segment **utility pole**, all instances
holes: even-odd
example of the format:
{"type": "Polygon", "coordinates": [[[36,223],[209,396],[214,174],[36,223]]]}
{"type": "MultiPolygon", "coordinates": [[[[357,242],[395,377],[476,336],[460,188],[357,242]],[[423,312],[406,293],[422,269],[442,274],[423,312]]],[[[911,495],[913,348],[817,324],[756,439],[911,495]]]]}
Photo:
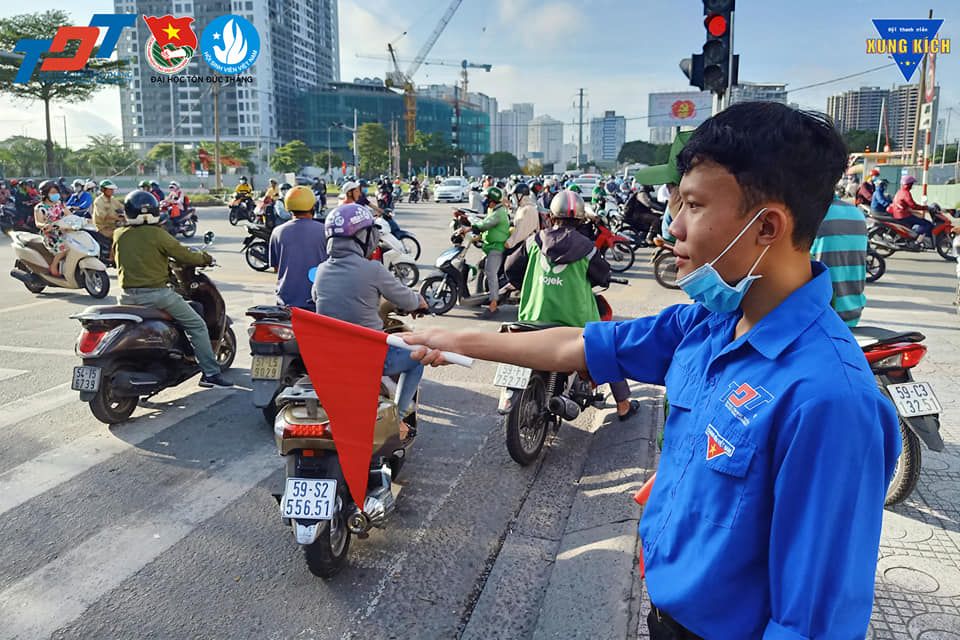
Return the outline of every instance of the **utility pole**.
{"type": "MultiPolygon", "coordinates": [[[[917,146],[922,109],[925,97],[925,90],[927,63],[927,57],[925,54],[923,57],[917,104],[917,111],[913,130],[912,145],[910,159],[910,165],[915,164],[917,160],[917,146]]],[[[928,19],[933,19],[933,12],[931,8],[928,13],[928,19]]]]}
{"type": "Polygon", "coordinates": [[[576,167],[579,171],[582,165],[583,135],[583,108],[584,88],[579,88],[579,107],[578,130],[578,141],[577,152],[576,167]]]}
{"type": "Polygon", "coordinates": [[[359,151],[357,145],[358,110],[355,107],[354,112],[354,122],[352,131],[353,139],[354,170],[356,179],[360,177],[359,162],[359,151]]]}
{"type": "Polygon", "coordinates": [[[880,152],[881,148],[880,146],[881,132],[883,128],[885,107],[885,96],[882,100],[881,107],[880,118],[878,124],[878,128],[877,132],[876,143],[874,149],[875,152],[880,152]]]}
{"type": "Polygon", "coordinates": [[[215,147],[215,166],[216,186],[217,190],[222,190],[222,180],[220,162],[220,138],[219,115],[219,76],[214,76],[215,81],[213,89],[214,117],[215,147]]]}
{"type": "Polygon", "coordinates": [[[942,152],[940,166],[943,167],[945,163],[946,150],[948,142],[948,136],[951,116],[953,107],[947,108],[947,115],[946,124],[942,138],[943,140],[943,150],[942,152]]]}
{"type": "Polygon", "coordinates": [[[66,115],[61,115],[60,117],[62,118],[64,127],[64,149],[66,150],[68,147],[67,128],[66,119],[66,115]]]}
{"type": "Polygon", "coordinates": [[[328,136],[327,153],[328,151],[327,157],[328,161],[327,166],[327,176],[329,180],[331,172],[331,128],[332,127],[328,126],[328,136]]]}

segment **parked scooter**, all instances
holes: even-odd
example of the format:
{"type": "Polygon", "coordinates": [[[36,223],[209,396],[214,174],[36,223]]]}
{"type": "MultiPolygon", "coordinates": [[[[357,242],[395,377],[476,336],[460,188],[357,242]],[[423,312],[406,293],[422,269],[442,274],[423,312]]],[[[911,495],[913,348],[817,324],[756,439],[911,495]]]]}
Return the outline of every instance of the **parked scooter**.
{"type": "Polygon", "coordinates": [[[277,413],[276,399],[285,388],[292,387],[297,380],[306,375],[306,370],[292,328],[291,313],[288,307],[272,305],[261,305],[248,308],[246,315],[253,318],[250,329],[250,346],[252,355],[251,374],[254,405],[259,408],[268,424],[273,426],[277,413]]]}
{"type": "MultiPolygon", "coordinates": [[[[604,394],[596,391],[596,387],[591,381],[583,379],[576,373],[538,371],[503,363],[499,363],[492,385],[502,388],[497,412],[505,417],[506,444],[510,457],[520,465],[528,465],[537,459],[543,447],[549,430],[558,431],[563,420],[574,420],[589,406],[603,406],[604,394]]],[[[536,331],[560,325],[522,322],[502,323],[500,333],[514,333],[536,331]]],[[[596,293],[598,307],[601,312],[601,320],[612,320],[612,309],[604,297],[596,293]]],[[[611,278],[610,283],[627,284],[625,279],[611,278]]]]}
{"type": "Polygon", "coordinates": [[[902,442],[902,451],[886,494],[885,504],[889,506],[902,502],[912,493],[920,476],[922,454],[920,440],[932,451],[942,451],[945,445],[939,432],[940,426],[939,415],[942,409],[930,383],[914,381],[911,370],[920,363],[927,351],[923,343],[925,336],[918,332],[899,333],[880,328],[859,326],[852,330],[866,357],[876,378],[880,391],[892,401],[898,413],[902,442]]]}
{"type": "Polygon", "coordinates": [[[249,266],[256,271],[264,272],[269,268],[269,243],[272,231],[271,229],[261,224],[249,223],[245,225],[248,234],[244,239],[242,243],[242,249],[246,261],[249,266]]]}
{"type": "MultiPolygon", "coordinates": [[[[200,373],[200,369],[184,329],[164,310],[135,305],[91,306],[71,316],[83,325],[75,348],[83,360],[82,366],[74,367],[71,388],[80,392],[80,400],[89,403],[93,415],[103,423],[113,424],[127,420],[133,412],[141,397],[150,397],[169,387],[175,386],[200,373]]],[[[221,370],[229,369],[236,354],[236,339],[224,300],[214,284],[204,272],[205,267],[181,266],[170,263],[170,283],[205,320],[221,370]]],[[[212,230],[205,235],[204,250],[212,243],[214,236],[212,230]]]]}
{"type": "MultiPolygon", "coordinates": [[[[276,398],[278,409],[274,425],[274,433],[279,454],[286,459],[283,494],[273,494],[280,506],[284,523],[291,526],[297,543],[302,546],[308,568],[316,577],[330,578],[340,571],[345,564],[352,534],[363,540],[372,527],[383,527],[395,507],[395,500],[401,488],[394,483],[407,457],[413,438],[401,439],[400,418],[394,401],[396,378],[382,377],[367,491],[363,506],[355,504],[348,491],[330,429],[330,423],[308,376],[302,376],[294,385],[283,390],[276,398]]],[[[392,317],[384,329],[388,334],[410,330],[398,320],[392,317]]],[[[416,411],[404,418],[409,426],[416,428],[417,416],[416,411]]]]}
{"type": "Polygon", "coordinates": [[[109,292],[110,282],[105,265],[100,259],[101,245],[83,230],[84,219],[69,214],[54,223],[61,231],[67,251],[65,258],[60,264],[61,277],[51,276],[50,269],[54,256],[45,246],[41,235],[20,231],[10,231],[10,235],[16,260],[10,275],[22,282],[31,293],[39,294],[48,286],[69,289],[84,289],[94,298],[104,298],[109,292]]]}
{"type": "Polygon", "coordinates": [[[957,260],[957,254],[953,251],[952,241],[953,237],[952,228],[956,223],[953,217],[957,211],[945,212],[935,203],[930,205],[930,212],[934,226],[932,232],[932,247],[918,241],[919,234],[901,220],[885,214],[863,208],[867,213],[868,235],[872,248],[883,257],[888,257],[899,251],[922,252],[934,249],[943,259],[951,262],[957,260]]]}

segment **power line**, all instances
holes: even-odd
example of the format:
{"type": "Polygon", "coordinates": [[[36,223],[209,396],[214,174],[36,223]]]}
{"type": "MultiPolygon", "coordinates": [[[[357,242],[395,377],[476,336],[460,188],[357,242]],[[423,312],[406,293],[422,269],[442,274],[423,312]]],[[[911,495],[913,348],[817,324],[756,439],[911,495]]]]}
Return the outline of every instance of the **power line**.
{"type": "Polygon", "coordinates": [[[888,63],[888,64],[880,66],[864,71],[840,77],[825,81],[803,86],[793,89],[789,89],[790,92],[795,92],[811,88],[817,87],[868,74],[880,70],[895,66],[895,63],[888,63]]]}

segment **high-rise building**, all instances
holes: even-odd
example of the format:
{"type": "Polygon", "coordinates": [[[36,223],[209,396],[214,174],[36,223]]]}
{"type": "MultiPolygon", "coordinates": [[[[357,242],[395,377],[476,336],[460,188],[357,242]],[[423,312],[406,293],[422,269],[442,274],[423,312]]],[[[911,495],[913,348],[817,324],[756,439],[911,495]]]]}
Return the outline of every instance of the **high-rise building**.
{"type": "MultiPolygon", "coordinates": [[[[827,97],[827,113],[841,132],[856,130],[876,131],[879,129],[888,131],[891,145],[894,150],[910,150],[913,146],[913,137],[920,97],[918,84],[895,85],[890,89],[882,89],[878,87],[864,87],[827,97]],[[883,111],[885,122],[881,122],[881,111],[883,111]]],[[[934,104],[933,123],[937,122],[939,100],[935,98],[934,104]]],[[[939,87],[935,87],[935,97],[939,97],[939,87]]],[[[917,141],[918,147],[922,147],[922,137],[917,141]]],[[[935,140],[936,131],[932,132],[935,140]]]]}
{"type": "MultiPolygon", "coordinates": [[[[244,17],[254,25],[260,37],[261,49],[255,64],[241,76],[251,76],[252,82],[217,84],[220,140],[257,148],[254,160],[262,166],[273,147],[301,137],[305,122],[298,94],[339,80],[338,0],[176,0],[113,0],[116,13],[135,13],[141,16],[193,16],[192,27],[198,38],[213,19],[230,13],[244,17]]],[[[143,153],[158,143],[189,145],[214,138],[214,84],[205,82],[155,82],[156,78],[168,78],[151,68],[146,61],[145,43],[151,34],[144,21],[138,18],[134,29],[126,29],[118,44],[119,56],[130,61],[133,78],[132,86],[120,93],[123,140],[143,153]]],[[[197,76],[203,79],[213,74],[198,50],[185,69],[173,77],[197,76]]]]}
{"type": "Polygon", "coordinates": [[[594,161],[607,162],[616,161],[621,148],[626,140],[626,120],[624,116],[617,116],[614,110],[605,111],[603,117],[591,119],[590,130],[590,159],[594,161]]]}
{"type": "Polygon", "coordinates": [[[545,165],[552,164],[556,166],[563,162],[563,122],[555,119],[548,115],[541,115],[532,119],[528,126],[528,155],[545,165]]]}
{"type": "Polygon", "coordinates": [[[417,88],[417,95],[442,100],[452,104],[459,99],[462,105],[470,109],[482,111],[489,116],[489,137],[488,148],[492,150],[496,149],[498,138],[497,126],[498,108],[497,99],[481,93],[468,92],[465,100],[462,99],[459,87],[443,84],[431,84],[417,88]]]}
{"type": "Polygon", "coordinates": [[[741,82],[732,88],[729,102],[731,105],[740,102],[763,101],[769,101],[787,104],[787,92],[785,84],[760,83],[746,82],[741,82]]]}
{"type": "Polygon", "coordinates": [[[499,111],[497,122],[499,133],[496,150],[510,152],[520,160],[527,158],[528,140],[528,126],[533,117],[534,107],[533,103],[514,103],[510,110],[499,111]]]}

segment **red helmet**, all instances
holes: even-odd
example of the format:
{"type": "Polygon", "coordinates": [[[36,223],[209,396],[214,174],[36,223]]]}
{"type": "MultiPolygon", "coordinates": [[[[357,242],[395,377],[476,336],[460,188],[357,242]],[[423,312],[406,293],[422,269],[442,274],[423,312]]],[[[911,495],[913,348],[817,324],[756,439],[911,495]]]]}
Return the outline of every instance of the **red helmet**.
{"type": "Polygon", "coordinates": [[[880,170],[876,167],[871,169],[870,174],[872,176],[877,176],[880,174],[880,170]]]}

